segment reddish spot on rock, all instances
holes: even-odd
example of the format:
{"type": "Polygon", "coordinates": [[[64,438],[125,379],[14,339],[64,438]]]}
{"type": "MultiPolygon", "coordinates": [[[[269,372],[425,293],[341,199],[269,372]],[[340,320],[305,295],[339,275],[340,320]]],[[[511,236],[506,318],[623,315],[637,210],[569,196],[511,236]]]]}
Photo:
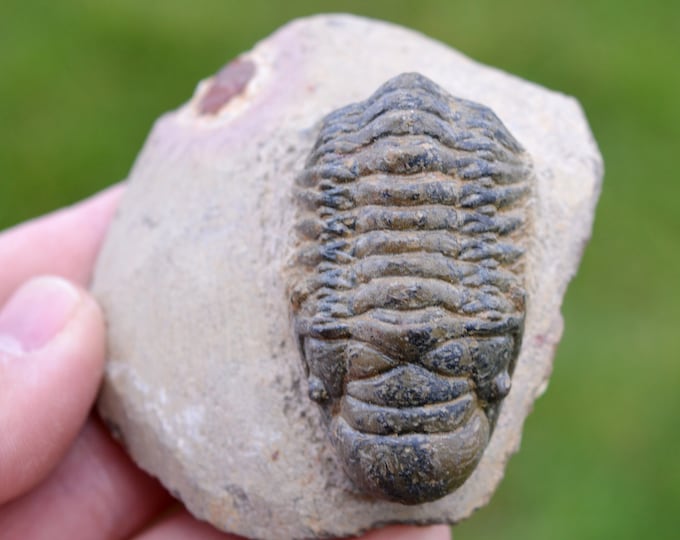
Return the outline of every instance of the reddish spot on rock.
{"type": "Polygon", "coordinates": [[[256,70],[255,65],[252,61],[237,58],[228,64],[217,73],[212,82],[210,87],[202,99],[199,105],[200,114],[215,114],[234,97],[243,92],[248,83],[252,78],[256,70]]]}

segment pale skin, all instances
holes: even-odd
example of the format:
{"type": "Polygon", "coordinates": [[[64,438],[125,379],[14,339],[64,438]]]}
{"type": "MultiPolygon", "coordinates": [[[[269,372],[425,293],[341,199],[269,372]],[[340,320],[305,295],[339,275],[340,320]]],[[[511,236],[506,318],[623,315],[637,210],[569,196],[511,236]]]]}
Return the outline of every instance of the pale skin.
{"type": "MultiPolygon", "coordinates": [[[[237,539],[191,517],[156,481],[135,466],[119,445],[112,439],[92,408],[101,379],[105,360],[105,329],[101,309],[84,288],[89,283],[95,259],[124,187],[119,185],[79,204],[29,222],[0,233],[0,429],[0,530],[5,537],[32,540],[90,539],[197,540],[237,539]]],[[[394,526],[370,532],[361,538],[368,540],[447,540],[451,537],[447,526],[422,527],[394,526]]]]}

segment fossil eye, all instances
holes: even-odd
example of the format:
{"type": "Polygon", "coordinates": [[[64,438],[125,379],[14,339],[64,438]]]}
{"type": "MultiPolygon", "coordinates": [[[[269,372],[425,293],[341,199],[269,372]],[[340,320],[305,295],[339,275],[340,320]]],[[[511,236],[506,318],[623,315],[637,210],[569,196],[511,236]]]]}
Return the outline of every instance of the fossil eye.
{"type": "Polygon", "coordinates": [[[501,399],[507,396],[511,388],[511,377],[507,371],[503,371],[494,378],[494,397],[497,399],[501,399]]]}
{"type": "Polygon", "coordinates": [[[324,384],[318,376],[312,375],[308,379],[308,392],[310,399],[319,403],[324,403],[330,398],[324,384]]]}

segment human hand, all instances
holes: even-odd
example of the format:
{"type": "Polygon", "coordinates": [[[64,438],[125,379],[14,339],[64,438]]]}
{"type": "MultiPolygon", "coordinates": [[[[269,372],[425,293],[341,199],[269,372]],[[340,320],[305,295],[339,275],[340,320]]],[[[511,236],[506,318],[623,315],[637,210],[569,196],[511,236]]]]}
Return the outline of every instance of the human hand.
{"type": "MultiPolygon", "coordinates": [[[[170,540],[184,538],[200,540],[236,539],[192,518],[185,510],[173,510],[173,499],[158,482],[136,467],[91,411],[102,375],[105,356],[105,329],[101,311],[84,287],[89,282],[96,257],[123,188],[117,186],[85,202],[0,233],[0,335],[0,538],[9,540],[114,539],[170,540]]],[[[394,526],[368,533],[364,540],[447,540],[451,537],[447,526],[425,527],[394,526]]]]}

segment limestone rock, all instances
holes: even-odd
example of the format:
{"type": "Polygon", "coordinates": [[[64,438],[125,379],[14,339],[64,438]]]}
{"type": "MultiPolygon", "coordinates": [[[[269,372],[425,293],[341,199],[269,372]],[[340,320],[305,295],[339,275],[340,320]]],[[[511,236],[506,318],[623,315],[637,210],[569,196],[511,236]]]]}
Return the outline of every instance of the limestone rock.
{"type": "Polygon", "coordinates": [[[102,415],[139,465],[157,477],[197,516],[226,531],[257,538],[286,539],[353,535],[385,523],[456,523],[489,500],[503,475],[508,457],[518,449],[524,420],[548,382],[553,353],[562,331],[561,300],[589,237],[602,174],[602,161],[577,101],[474,62],[451,49],[414,32],[385,23],[343,15],[311,17],[288,24],[200,86],[189,103],[158,120],[131,173],[129,187],[99,259],[93,289],[105,310],[109,327],[109,361],[99,405],[102,415]],[[341,106],[366,99],[381,83],[402,72],[420,72],[456,96],[489,106],[532,157],[535,176],[532,203],[534,219],[526,256],[528,298],[523,342],[509,394],[503,404],[491,440],[472,476],[453,493],[437,501],[412,506],[372,499],[359,492],[345,475],[326,435],[319,408],[309,397],[290,318],[284,271],[293,250],[295,207],[291,199],[294,180],[313,144],[322,116],[341,106]]]}

